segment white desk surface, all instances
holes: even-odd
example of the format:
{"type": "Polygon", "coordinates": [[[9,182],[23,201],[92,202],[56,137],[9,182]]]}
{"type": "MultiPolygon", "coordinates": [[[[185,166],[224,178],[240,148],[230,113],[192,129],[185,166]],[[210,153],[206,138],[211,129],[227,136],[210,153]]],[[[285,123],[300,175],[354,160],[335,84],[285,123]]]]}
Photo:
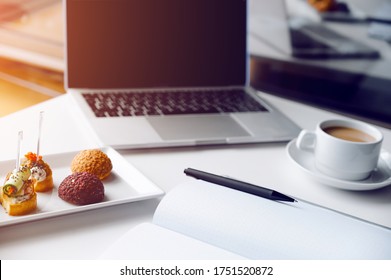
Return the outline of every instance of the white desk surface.
{"type": "MultiPolygon", "coordinates": [[[[183,175],[183,171],[187,166],[221,174],[225,174],[257,184],[267,186],[288,194],[391,228],[391,187],[373,191],[361,192],[345,191],[325,186],[312,180],[290,161],[285,150],[286,142],[276,144],[261,144],[203,147],[177,148],[151,150],[125,150],[119,151],[124,157],[159,186],[167,192],[174,186],[186,180],[194,180],[183,175]]],[[[153,199],[148,201],[137,202],[74,214],[4,227],[0,227],[0,259],[95,259],[110,245],[132,227],[150,220],[160,199],[153,199]]],[[[1,142],[0,149],[0,160],[15,159],[17,131],[24,130],[24,150],[35,150],[37,122],[39,112],[45,110],[44,128],[42,134],[42,154],[58,153],[96,147],[86,131],[79,124],[71,113],[72,108],[68,96],[64,95],[0,119],[1,142]]],[[[303,128],[313,129],[318,121],[342,116],[262,93],[262,96],[281,110],[303,128]]],[[[391,130],[380,128],[385,136],[383,147],[391,152],[391,130]]]]}

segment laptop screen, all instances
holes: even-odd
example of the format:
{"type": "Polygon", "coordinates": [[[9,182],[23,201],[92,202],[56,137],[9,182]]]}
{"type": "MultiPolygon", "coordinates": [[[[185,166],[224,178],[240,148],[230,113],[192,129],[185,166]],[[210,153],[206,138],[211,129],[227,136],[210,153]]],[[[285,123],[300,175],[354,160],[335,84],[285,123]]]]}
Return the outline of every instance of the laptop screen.
{"type": "Polygon", "coordinates": [[[246,0],[166,0],[162,1],[150,0],[66,0],[66,32],[67,84],[68,88],[140,88],[163,87],[193,87],[243,85],[246,83],[247,60],[246,31],[246,0]]]}

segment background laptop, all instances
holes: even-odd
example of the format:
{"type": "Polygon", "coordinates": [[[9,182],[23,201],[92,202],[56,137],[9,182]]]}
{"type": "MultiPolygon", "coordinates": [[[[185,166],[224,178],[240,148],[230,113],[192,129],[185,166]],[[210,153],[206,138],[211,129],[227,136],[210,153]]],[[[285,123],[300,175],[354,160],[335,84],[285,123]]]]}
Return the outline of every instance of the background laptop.
{"type": "Polygon", "coordinates": [[[248,87],[248,58],[246,37],[247,17],[247,2],[242,0],[167,0],[163,1],[147,0],[66,0],[65,4],[66,22],[66,85],[78,108],[100,140],[100,144],[121,148],[133,148],[264,142],[289,140],[298,135],[299,128],[282,114],[259,98],[254,90],[248,87]]]}
{"type": "Polygon", "coordinates": [[[252,0],[250,8],[251,12],[250,19],[250,33],[255,37],[271,44],[280,50],[295,57],[304,58],[379,58],[379,52],[359,42],[338,33],[317,22],[310,22],[302,18],[289,18],[285,0],[252,0]]]}

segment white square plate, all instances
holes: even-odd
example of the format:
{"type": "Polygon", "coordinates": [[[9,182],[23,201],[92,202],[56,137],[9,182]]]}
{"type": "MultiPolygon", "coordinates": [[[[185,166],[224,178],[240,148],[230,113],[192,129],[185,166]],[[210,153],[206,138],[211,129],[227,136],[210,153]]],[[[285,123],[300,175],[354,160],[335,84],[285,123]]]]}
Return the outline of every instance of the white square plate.
{"type": "MultiPolygon", "coordinates": [[[[50,192],[42,193],[37,193],[37,203],[38,205],[37,210],[27,215],[19,216],[9,216],[1,206],[0,212],[0,227],[8,225],[41,219],[99,208],[136,201],[149,199],[163,195],[164,191],[158,187],[128,162],[117,152],[113,149],[108,147],[100,149],[111,159],[113,165],[113,169],[110,176],[102,181],[105,188],[105,197],[103,202],[81,206],[77,206],[69,203],[58,197],[58,187],[65,178],[72,173],[70,168],[72,159],[80,151],[44,156],[43,160],[48,163],[53,172],[54,189],[50,192]]],[[[0,184],[2,188],[6,174],[14,169],[15,161],[2,161],[0,164],[0,184]]]]}

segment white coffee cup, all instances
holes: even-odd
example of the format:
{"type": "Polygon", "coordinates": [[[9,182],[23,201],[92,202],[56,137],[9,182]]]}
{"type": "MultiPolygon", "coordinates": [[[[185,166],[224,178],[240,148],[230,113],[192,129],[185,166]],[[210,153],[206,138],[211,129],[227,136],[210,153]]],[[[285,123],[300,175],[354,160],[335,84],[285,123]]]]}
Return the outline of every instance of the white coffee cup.
{"type": "Polygon", "coordinates": [[[296,145],[298,149],[305,151],[314,151],[316,169],[324,174],[338,179],[355,181],[366,179],[377,166],[381,152],[381,147],[383,139],[382,133],[374,127],[364,122],[349,120],[326,120],[317,125],[315,131],[302,130],[297,138],[296,145]]]}

